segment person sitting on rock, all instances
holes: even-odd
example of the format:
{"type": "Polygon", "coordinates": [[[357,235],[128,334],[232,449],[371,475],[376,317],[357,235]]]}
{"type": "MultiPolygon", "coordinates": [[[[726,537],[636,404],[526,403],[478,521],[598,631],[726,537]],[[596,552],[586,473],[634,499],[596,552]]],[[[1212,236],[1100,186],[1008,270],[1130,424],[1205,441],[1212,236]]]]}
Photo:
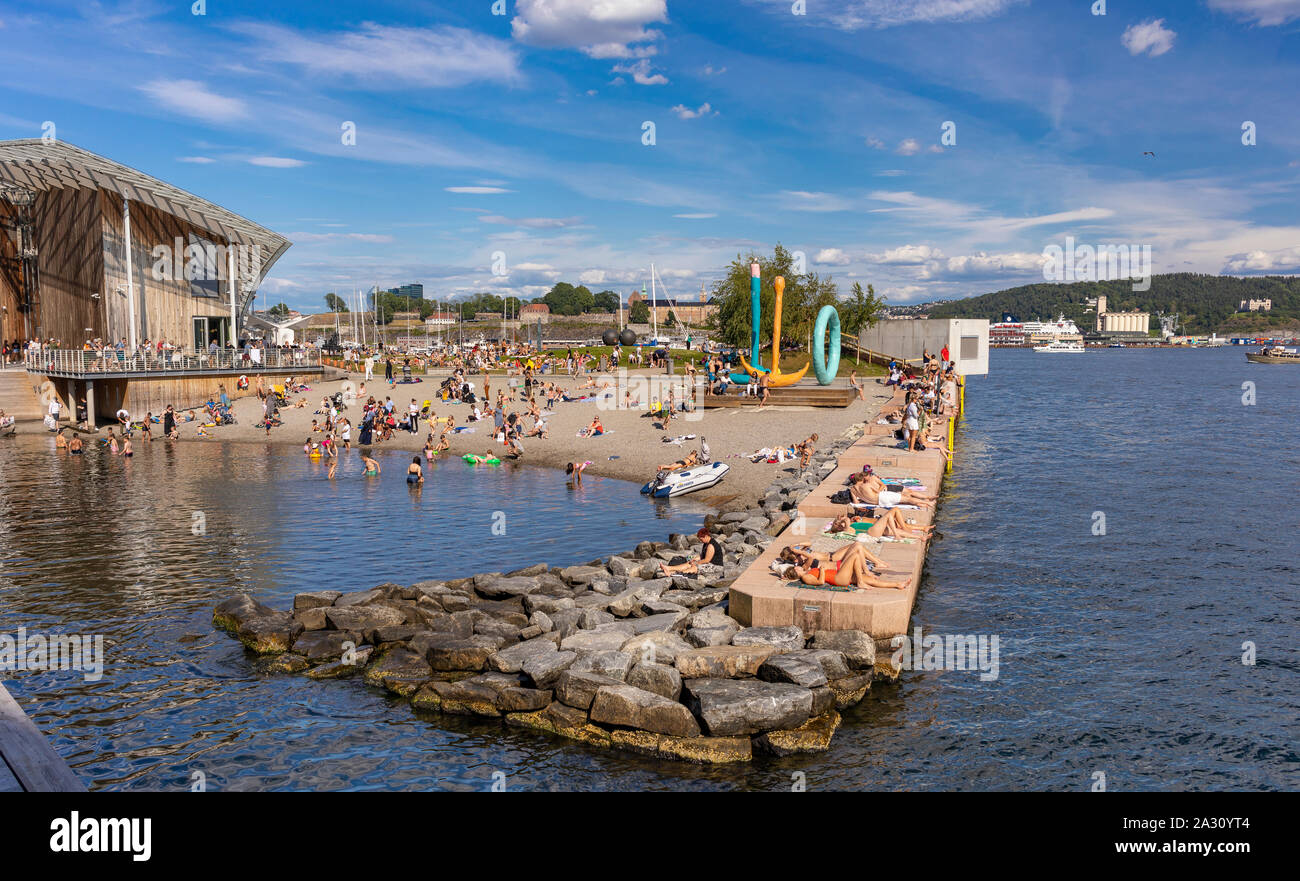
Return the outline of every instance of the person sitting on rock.
{"type": "Polygon", "coordinates": [[[720,566],[724,565],[724,555],[722,546],[711,534],[707,528],[702,528],[695,534],[702,544],[700,555],[694,559],[689,559],[682,557],[674,557],[672,561],[660,564],[661,575],[668,576],[679,574],[694,574],[698,573],[700,565],[709,564],[720,566]]]}

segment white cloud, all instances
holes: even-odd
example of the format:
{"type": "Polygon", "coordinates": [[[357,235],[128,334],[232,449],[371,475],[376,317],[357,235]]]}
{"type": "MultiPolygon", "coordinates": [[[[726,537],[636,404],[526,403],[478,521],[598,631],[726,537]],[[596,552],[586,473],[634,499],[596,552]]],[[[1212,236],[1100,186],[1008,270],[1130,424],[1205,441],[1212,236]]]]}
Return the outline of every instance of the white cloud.
{"type": "Polygon", "coordinates": [[[187,163],[200,164],[210,164],[215,162],[216,160],[208,157],[200,156],[189,156],[185,157],[178,157],[178,161],[187,163]]]}
{"type": "Polygon", "coordinates": [[[684,213],[672,215],[674,218],[687,219],[709,219],[717,217],[717,213],[684,213]]]}
{"type": "Polygon", "coordinates": [[[1291,273],[1300,272],[1300,246],[1274,251],[1254,250],[1244,253],[1230,255],[1224,263],[1223,272],[1244,274],[1253,273],[1291,273]]]}
{"type": "Polygon", "coordinates": [[[613,72],[617,73],[630,74],[636,83],[642,85],[664,85],[669,82],[667,78],[661,74],[650,72],[649,61],[643,58],[633,63],[615,65],[613,72]]]}
{"type": "Polygon", "coordinates": [[[603,270],[588,270],[579,274],[579,281],[583,284],[602,284],[605,282],[606,274],[603,270]]]}
{"type": "Polygon", "coordinates": [[[715,76],[723,74],[727,71],[726,67],[715,68],[711,65],[707,65],[702,72],[705,76],[715,76]]]}
{"type": "Polygon", "coordinates": [[[880,139],[874,136],[870,136],[866,138],[865,142],[867,146],[873,149],[882,150],[886,148],[885,143],[880,139]]]}
{"type": "Polygon", "coordinates": [[[943,147],[937,144],[932,144],[926,148],[927,152],[934,154],[942,153],[944,152],[943,147]]]}
{"type": "Polygon", "coordinates": [[[485,223],[539,229],[547,229],[562,228],[576,225],[580,219],[576,217],[562,218],[537,217],[523,218],[512,218],[500,215],[481,215],[478,220],[485,223]]]}
{"type": "Polygon", "coordinates": [[[208,89],[206,85],[198,81],[185,79],[175,80],[159,79],[147,83],[139,88],[167,109],[189,116],[213,122],[229,122],[244,117],[247,112],[246,104],[238,99],[219,95],[208,89]]]}
{"type": "Polygon", "coordinates": [[[1174,31],[1164,28],[1164,18],[1149,20],[1129,27],[1122,33],[1121,42],[1131,55],[1149,54],[1152,58],[1166,53],[1172,49],[1176,35],[1174,31]]]}
{"type": "Polygon", "coordinates": [[[686,120],[703,117],[718,115],[716,111],[713,111],[710,104],[706,102],[696,109],[692,109],[680,104],[670,108],[677,114],[680,119],[686,120]]]}
{"type": "Polygon", "coordinates": [[[250,164],[257,166],[273,168],[292,168],[301,167],[307,164],[305,161],[291,158],[268,156],[260,156],[256,157],[252,157],[247,160],[250,164]]]}
{"type": "Polygon", "coordinates": [[[366,23],[357,30],[338,34],[314,36],[276,25],[240,24],[234,28],[262,42],[261,51],[264,60],[298,65],[316,76],[348,80],[371,87],[388,88],[411,85],[430,87],[454,87],[477,81],[510,82],[520,77],[515,49],[508,42],[460,28],[405,28],[366,23]]]}
{"type": "Polygon", "coordinates": [[[817,264],[840,266],[848,265],[853,260],[843,250],[836,248],[820,249],[814,257],[813,262],[817,264]]]}
{"type": "Polygon", "coordinates": [[[1211,8],[1231,14],[1245,21],[1251,21],[1260,26],[1278,26],[1300,18],[1300,0],[1208,0],[1208,4],[1211,8]]]}
{"type": "Polygon", "coordinates": [[[995,16],[1022,0],[849,0],[833,19],[838,26],[847,30],[866,28],[884,28],[903,25],[949,21],[971,21],[995,16]]]}
{"type": "Polygon", "coordinates": [[[496,186],[454,186],[444,188],[445,192],[460,194],[501,194],[514,192],[511,190],[496,186]]]}
{"type": "Polygon", "coordinates": [[[925,245],[906,245],[886,251],[879,255],[872,255],[873,262],[888,265],[921,265],[942,257],[942,251],[937,248],[925,245]]]}
{"type": "Polygon", "coordinates": [[[593,58],[633,58],[653,54],[653,46],[634,47],[629,44],[654,42],[662,35],[659,31],[647,29],[647,25],[667,22],[667,0],[522,0],[516,0],[516,14],[511,23],[512,37],[523,43],[544,48],[577,48],[593,58]]]}
{"type": "Polygon", "coordinates": [[[783,207],[792,210],[816,212],[833,212],[849,210],[852,206],[846,199],[836,195],[822,192],[794,191],[783,191],[781,195],[787,200],[783,207]]]}
{"type": "Polygon", "coordinates": [[[909,138],[901,141],[895,151],[898,155],[909,156],[917,154],[922,149],[917,139],[909,138]]]}
{"type": "Polygon", "coordinates": [[[297,244],[312,243],[325,243],[345,241],[353,241],[369,243],[389,243],[393,241],[392,236],[380,234],[352,233],[323,233],[293,232],[286,237],[297,244]]]}
{"type": "Polygon", "coordinates": [[[975,254],[951,257],[938,264],[928,266],[922,274],[923,279],[949,276],[982,277],[994,277],[1007,274],[1021,273],[1033,270],[1040,270],[1045,259],[1042,254],[1022,253],[992,254],[980,252],[975,254]]]}
{"type": "Polygon", "coordinates": [[[875,172],[875,176],[890,177],[898,177],[906,174],[905,170],[895,169],[888,169],[875,172]]]}

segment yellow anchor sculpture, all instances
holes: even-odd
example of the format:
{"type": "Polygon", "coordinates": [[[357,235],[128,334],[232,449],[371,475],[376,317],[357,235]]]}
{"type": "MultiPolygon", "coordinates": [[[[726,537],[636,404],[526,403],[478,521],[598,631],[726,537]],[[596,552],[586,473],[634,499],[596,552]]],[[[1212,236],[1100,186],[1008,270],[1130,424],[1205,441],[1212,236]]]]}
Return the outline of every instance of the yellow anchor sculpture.
{"type": "Polygon", "coordinates": [[[747,374],[769,372],[769,387],[782,387],[794,385],[802,379],[808,370],[811,362],[795,373],[782,373],[779,368],[781,320],[785,282],[783,277],[779,276],[774,279],[775,296],[774,301],[774,320],[772,346],[773,356],[773,366],[770,371],[765,371],[761,368],[754,368],[742,355],[740,364],[747,374]]]}

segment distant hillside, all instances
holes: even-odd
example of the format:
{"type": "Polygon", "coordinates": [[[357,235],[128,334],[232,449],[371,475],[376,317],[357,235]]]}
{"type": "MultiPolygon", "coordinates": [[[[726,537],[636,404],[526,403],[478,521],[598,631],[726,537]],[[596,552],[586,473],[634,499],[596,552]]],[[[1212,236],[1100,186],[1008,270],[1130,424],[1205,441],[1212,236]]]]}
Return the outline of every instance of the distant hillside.
{"type": "Polygon", "coordinates": [[[1152,313],[1152,329],[1159,329],[1154,316],[1159,312],[1179,314],[1186,333],[1241,332],[1300,325],[1300,276],[1235,277],[1187,273],[1153,275],[1149,291],[1132,291],[1132,280],[1032,284],[941,304],[929,311],[932,318],[985,318],[995,322],[1008,312],[1022,320],[1052,319],[1063,313],[1085,330],[1095,326],[1095,312],[1085,301],[1105,294],[1110,311],[1140,310],[1152,313]],[[1237,314],[1240,301],[1248,299],[1271,299],[1274,307],[1270,313],[1237,314]]]}

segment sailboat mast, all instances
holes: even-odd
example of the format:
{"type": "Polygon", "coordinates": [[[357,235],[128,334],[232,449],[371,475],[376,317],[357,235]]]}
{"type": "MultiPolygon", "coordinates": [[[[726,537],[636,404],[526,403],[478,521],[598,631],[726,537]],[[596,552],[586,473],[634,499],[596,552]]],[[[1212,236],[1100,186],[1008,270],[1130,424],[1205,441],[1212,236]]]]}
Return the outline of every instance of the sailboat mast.
{"type": "Polygon", "coordinates": [[[651,282],[653,334],[656,345],[658,341],[657,320],[657,300],[655,282],[655,270],[653,262],[651,265],[651,282]]]}

